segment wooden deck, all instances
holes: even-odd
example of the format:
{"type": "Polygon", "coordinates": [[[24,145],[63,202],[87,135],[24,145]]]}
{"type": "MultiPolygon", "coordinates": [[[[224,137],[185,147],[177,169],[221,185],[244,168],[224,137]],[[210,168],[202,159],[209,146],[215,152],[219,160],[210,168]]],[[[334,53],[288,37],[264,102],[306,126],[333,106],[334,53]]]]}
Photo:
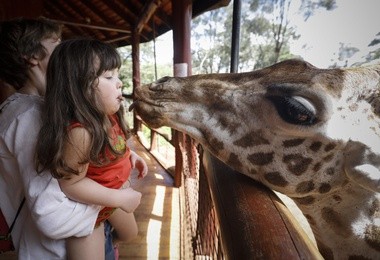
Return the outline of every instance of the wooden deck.
{"type": "MultiPolygon", "coordinates": [[[[180,232],[179,189],[173,187],[173,179],[134,137],[130,139],[129,144],[132,150],[137,152],[147,162],[149,169],[148,175],[143,179],[137,179],[137,174],[132,173],[131,180],[132,187],[143,194],[141,203],[135,212],[135,214],[139,229],[139,234],[137,238],[127,244],[119,244],[119,260],[139,260],[146,259],[153,260],[158,259],[163,260],[170,259],[175,260],[180,259],[180,232]]],[[[0,260],[15,260],[17,259],[14,253],[8,253],[4,254],[0,254],[0,260]]]]}
{"type": "Polygon", "coordinates": [[[179,189],[173,187],[173,180],[170,174],[168,174],[135,138],[131,138],[129,144],[130,148],[139,154],[147,162],[149,169],[148,175],[143,179],[137,179],[136,174],[132,174],[131,182],[133,188],[143,193],[141,204],[134,213],[139,227],[139,234],[137,238],[127,244],[119,244],[119,260],[131,259],[135,260],[144,259],[158,259],[162,260],[169,259],[180,259],[180,222],[179,199],[179,189]]]}

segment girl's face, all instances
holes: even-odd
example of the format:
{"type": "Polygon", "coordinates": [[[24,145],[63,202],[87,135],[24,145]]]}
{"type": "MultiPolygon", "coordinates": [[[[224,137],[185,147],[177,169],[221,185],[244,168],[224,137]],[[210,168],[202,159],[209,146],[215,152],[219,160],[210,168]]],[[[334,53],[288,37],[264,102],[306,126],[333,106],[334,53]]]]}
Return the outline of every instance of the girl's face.
{"type": "Polygon", "coordinates": [[[97,91],[97,95],[99,99],[102,103],[104,107],[104,112],[108,115],[112,115],[116,113],[120,108],[120,106],[123,100],[121,88],[122,88],[122,81],[118,78],[119,74],[118,69],[113,69],[115,70],[106,71],[101,74],[98,79],[98,86],[96,87],[97,91]]]}

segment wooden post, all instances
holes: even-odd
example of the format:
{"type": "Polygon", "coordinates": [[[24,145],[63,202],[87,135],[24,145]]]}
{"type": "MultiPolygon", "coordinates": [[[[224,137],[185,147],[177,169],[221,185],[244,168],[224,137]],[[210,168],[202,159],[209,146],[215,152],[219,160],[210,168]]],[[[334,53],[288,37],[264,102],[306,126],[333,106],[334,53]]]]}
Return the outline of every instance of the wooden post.
{"type": "MultiPolygon", "coordinates": [[[[192,74],[191,66],[191,49],[190,44],[191,34],[192,0],[172,0],[173,35],[174,61],[174,68],[180,68],[179,70],[175,69],[174,72],[174,76],[187,76],[192,74]]],[[[181,132],[175,131],[173,136],[175,151],[175,157],[176,164],[175,168],[174,185],[176,187],[180,187],[182,182],[183,160],[183,156],[180,148],[184,146],[185,135],[181,132]]]]}
{"type": "MultiPolygon", "coordinates": [[[[140,78],[140,50],[139,46],[140,42],[140,36],[136,29],[135,31],[134,29],[132,36],[132,73],[133,93],[138,86],[140,86],[141,79],[140,78]]],[[[133,122],[134,128],[134,132],[136,133],[141,130],[141,122],[137,119],[136,114],[136,112],[134,112],[133,122]]]]}

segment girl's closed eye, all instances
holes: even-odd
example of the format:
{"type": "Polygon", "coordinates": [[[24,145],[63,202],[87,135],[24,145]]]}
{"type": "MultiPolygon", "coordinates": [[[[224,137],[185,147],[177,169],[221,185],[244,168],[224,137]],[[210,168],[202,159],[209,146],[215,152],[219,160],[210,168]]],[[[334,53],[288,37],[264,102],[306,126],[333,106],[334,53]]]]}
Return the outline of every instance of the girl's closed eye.
{"type": "Polygon", "coordinates": [[[116,71],[108,71],[104,73],[103,72],[103,77],[109,80],[114,79],[114,78],[117,79],[119,78],[119,73],[116,71]]]}

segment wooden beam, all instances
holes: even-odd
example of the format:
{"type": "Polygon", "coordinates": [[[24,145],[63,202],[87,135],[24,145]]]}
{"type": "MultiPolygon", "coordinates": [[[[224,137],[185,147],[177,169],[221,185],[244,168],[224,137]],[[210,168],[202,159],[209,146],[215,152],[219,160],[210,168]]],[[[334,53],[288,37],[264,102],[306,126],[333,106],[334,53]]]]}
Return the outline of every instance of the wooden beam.
{"type": "MultiPolygon", "coordinates": [[[[47,2],[45,5],[45,10],[49,11],[48,12],[45,16],[50,19],[58,17],[63,17],[67,16],[66,10],[65,10],[62,8],[60,8],[51,3],[47,2]]],[[[81,35],[85,35],[90,30],[88,30],[73,26],[70,27],[66,26],[66,30],[68,30],[72,32],[74,34],[81,35]]]]}
{"type": "MultiPolygon", "coordinates": [[[[219,225],[222,246],[225,259],[290,259],[298,260],[305,259],[322,260],[323,258],[315,246],[283,203],[274,192],[261,184],[246,176],[233,170],[210,154],[207,150],[203,150],[202,163],[204,167],[204,173],[208,182],[212,199],[215,206],[216,214],[219,225]]],[[[204,204],[203,197],[199,197],[199,205],[204,204]]],[[[206,221],[204,218],[200,221],[206,221]]]]}
{"type": "Polygon", "coordinates": [[[141,33],[141,32],[146,24],[148,24],[148,22],[151,18],[155,12],[158,7],[160,6],[161,2],[161,0],[151,0],[145,5],[138,21],[136,28],[137,33],[141,33]]]}
{"type": "Polygon", "coordinates": [[[126,35],[114,38],[110,38],[106,40],[103,40],[108,43],[118,42],[124,40],[126,40],[132,37],[131,35],[133,34],[129,34],[127,35],[126,35]]]}
{"type": "Polygon", "coordinates": [[[131,30],[128,28],[118,26],[114,25],[113,26],[102,24],[89,23],[85,23],[80,21],[70,21],[60,20],[50,19],[53,21],[63,24],[75,26],[84,27],[101,30],[111,31],[115,31],[124,33],[131,34],[131,30]]]}

